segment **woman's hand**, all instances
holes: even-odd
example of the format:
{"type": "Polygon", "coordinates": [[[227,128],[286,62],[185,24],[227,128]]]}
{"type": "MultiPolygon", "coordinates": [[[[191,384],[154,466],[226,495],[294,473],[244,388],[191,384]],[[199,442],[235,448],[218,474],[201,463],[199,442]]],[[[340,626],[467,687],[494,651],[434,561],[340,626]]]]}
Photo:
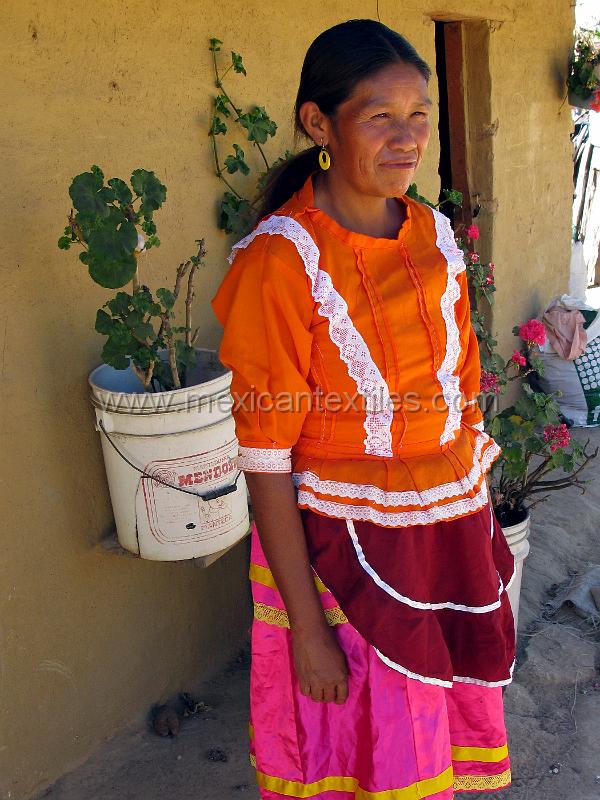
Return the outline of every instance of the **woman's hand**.
{"type": "Polygon", "coordinates": [[[253,511],[261,543],[282,598],[289,618],[295,666],[302,693],[318,702],[344,703],[348,695],[347,677],[348,673],[345,656],[325,618],[309,559],[301,517],[297,504],[296,490],[289,474],[254,473],[248,472],[246,478],[252,499],[253,511]]]}
{"type": "Polygon", "coordinates": [[[296,671],[302,694],[318,702],[334,702],[342,705],[348,697],[348,671],[345,656],[329,626],[325,622],[322,626],[312,631],[292,630],[292,643],[296,671]]]}

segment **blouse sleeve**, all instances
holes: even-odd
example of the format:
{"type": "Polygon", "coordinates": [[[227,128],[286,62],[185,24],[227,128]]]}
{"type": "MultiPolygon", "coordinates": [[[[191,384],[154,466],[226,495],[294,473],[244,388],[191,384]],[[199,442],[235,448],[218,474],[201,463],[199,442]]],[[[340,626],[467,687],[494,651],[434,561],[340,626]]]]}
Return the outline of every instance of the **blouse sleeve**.
{"type": "Polygon", "coordinates": [[[239,445],[238,467],[247,472],[291,472],[291,449],[298,439],[309,406],[310,390],[307,380],[310,367],[312,336],[310,329],[314,305],[304,267],[293,245],[286,242],[277,248],[286,258],[272,254],[272,237],[263,235],[256,238],[244,250],[239,250],[229,271],[212,302],[213,310],[225,329],[218,354],[222,363],[232,370],[233,413],[239,445]],[[289,260],[286,253],[289,246],[289,260]]]}
{"type": "Polygon", "coordinates": [[[461,290],[458,316],[462,359],[462,364],[460,368],[460,386],[466,403],[462,415],[462,420],[469,425],[483,429],[483,416],[478,403],[480,392],[480,382],[481,370],[479,344],[471,322],[470,313],[470,306],[466,271],[459,273],[458,279],[461,290]]]}

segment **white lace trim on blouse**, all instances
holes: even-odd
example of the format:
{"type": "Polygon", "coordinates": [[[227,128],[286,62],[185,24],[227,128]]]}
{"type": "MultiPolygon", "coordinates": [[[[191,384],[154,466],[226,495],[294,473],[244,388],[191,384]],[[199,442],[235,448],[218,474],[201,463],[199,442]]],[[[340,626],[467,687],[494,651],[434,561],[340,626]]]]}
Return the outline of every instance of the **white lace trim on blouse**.
{"type": "Polygon", "coordinates": [[[445,504],[423,509],[407,511],[381,511],[368,505],[355,505],[317,498],[311,491],[298,490],[297,501],[299,506],[311,509],[330,517],[350,519],[357,521],[369,521],[385,527],[400,527],[429,524],[469,514],[479,510],[487,504],[488,500],[487,484],[484,480],[476,496],[463,498],[445,504]]]}
{"type": "Polygon", "coordinates": [[[437,375],[448,410],[444,430],[440,438],[440,444],[454,440],[456,431],[460,428],[462,413],[460,407],[461,395],[459,377],[456,372],[460,349],[459,329],[457,325],[454,306],[460,295],[460,286],[457,280],[457,275],[466,269],[463,253],[457,245],[448,218],[435,209],[431,209],[433,213],[437,237],[436,245],[447,262],[447,285],[441,300],[441,310],[446,328],[446,353],[437,375]]]}
{"type": "Polygon", "coordinates": [[[378,505],[387,507],[418,506],[428,506],[446,499],[463,495],[472,491],[500,452],[500,446],[486,434],[482,433],[477,436],[474,449],[473,464],[468,474],[463,478],[418,491],[413,490],[401,491],[387,491],[371,484],[351,483],[322,479],[311,471],[294,472],[292,476],[296,488],[307,487],[317,494],[349,498],[355,500],[368,500],[378,505]],[[482,456],[483,446],[488,445],[482,456]]]}
{"type": "Polygon", "coordinates": [[[291,448],[259,448],[239,446],[237,464],[239,470],[251,472],[272,472],[291,473],[291,448]]]}
{"type": "Polygon", "coordinates": [[[319,313],[329,321],[329,336],[337,347],[350,375],[356,383],[358,391],[365,399],[366,415],[364,426],[366,434],[364,441],[366,454],[382,456],[393,456],[391,428],[393,417],[393,409],[388,386],[375,363],[363,338],[349,317],[347,304],[334,287],[330,275],[319,266],[320,252],[315,242],[303,226],[293,218],[280,215],[273,215],[260,223],[251,233],[234,246],[229,261],[232,262],[238,249],[245,248],[260,234],[281,235],[293,243],[303,261],[306,272],[311,282],[313,299],[320,304],[319,313]]]}

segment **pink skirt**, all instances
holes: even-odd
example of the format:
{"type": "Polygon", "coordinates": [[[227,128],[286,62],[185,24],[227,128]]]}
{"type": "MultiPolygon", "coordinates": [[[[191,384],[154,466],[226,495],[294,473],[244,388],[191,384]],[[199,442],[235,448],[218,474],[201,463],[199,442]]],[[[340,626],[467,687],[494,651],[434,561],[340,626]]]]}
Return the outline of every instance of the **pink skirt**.
{"type": "Polygon", "coordinates": [[[332,594],[314,573],[325,615],[345,653],[349,672],[349,699],[342,705],[315,702],[301,694],[294,668],[288,617],[259,541],[257,530],[253,525],[250,574],[254,604],[252,647],[250,714],[250,750],[261,798],[319,798],[323,800],[450,800],[456,791],[494,791],[510,785],[511,777],[501,687],[468,682],[454,682],[451,687],[412,678],[390,667],[349,621],[332,594]]]}

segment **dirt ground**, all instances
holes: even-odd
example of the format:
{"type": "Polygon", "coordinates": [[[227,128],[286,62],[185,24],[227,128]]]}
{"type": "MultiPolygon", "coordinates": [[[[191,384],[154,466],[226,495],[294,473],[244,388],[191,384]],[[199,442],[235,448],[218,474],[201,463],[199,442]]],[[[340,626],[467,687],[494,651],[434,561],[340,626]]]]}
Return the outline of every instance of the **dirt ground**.
{"type": "MultiPolygon", "coordinates": [[[[553,610],[563,593],[595,565],[600,564],[600,456],[586,474],[591,481],[584,496],[572,489],[557,493],[535,511],[531,537],[531,553],[525,564],[519,624],[519,653],[515,679],[504,696],[513,770],[513,787],[496,795],[505,800],[600,800],[600,628],[589,618],[580,618],[570,606],[553,610]]],[[[247,753],[247,700],[249,669],[248,651],[244,651],[227,669],[193,692],[208,708],[183,721],[178,738],[161,738],[137,724],[105,743],[79,768],[63,777],[35,799],[72,800],[233,800],[258,797],[247,753]]],[[[600,447],[600,428],[577,433],[600,447]]],[[[472,798],[491,797],[488,793],[468,795],[472,798]]]]}

